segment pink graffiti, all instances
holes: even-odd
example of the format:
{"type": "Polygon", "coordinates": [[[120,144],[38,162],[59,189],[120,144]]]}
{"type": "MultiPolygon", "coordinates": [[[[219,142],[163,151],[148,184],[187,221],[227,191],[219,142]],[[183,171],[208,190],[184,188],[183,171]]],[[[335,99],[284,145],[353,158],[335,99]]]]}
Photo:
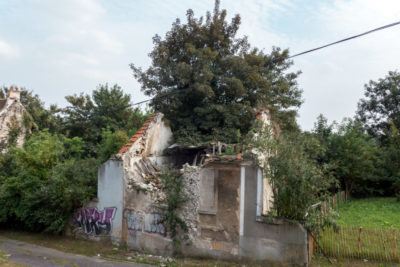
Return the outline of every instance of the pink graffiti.
{"type": "Polygon", "coordinates": [[[75,213],[75,220],[78,225],[78,227],[83,229],[86,234],[102,235],[106,235],[111,232],[112,226],[111,222],[114,217],[117,208],[111,207],[113,208],[105,208],[101,211],[98,211],[97,208],[88,208],[82,209],[75,213]]]}

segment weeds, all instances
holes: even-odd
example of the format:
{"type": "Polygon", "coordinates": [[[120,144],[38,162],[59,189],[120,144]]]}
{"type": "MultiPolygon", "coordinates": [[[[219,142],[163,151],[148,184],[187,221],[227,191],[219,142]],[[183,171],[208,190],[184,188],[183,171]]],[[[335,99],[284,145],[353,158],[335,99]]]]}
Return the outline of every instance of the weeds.
{"type": "Polygon", "coordinates": [[[172,239],[173,243],[172,243],[175,254],[180,254],[181,246],[181,236],[178,231],[183,231],[185,234],[188,230],[187,225],[183,219],[179,217],[178,212],[179,208],[186,202],[188,198],[183,193],[183,184],[182,177],[181,173],[177,170],[171,168],[167,168],[162,174],[163,184],[166,195],[166,199],[168,208],[163,221],[167,223],[169,232],[172,239]]]}

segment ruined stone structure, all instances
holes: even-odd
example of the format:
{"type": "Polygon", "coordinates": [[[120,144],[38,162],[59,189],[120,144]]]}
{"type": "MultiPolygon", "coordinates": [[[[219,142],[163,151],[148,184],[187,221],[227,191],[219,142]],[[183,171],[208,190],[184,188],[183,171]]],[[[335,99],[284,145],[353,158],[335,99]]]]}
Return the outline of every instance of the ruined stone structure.
{"type": "MultiPolygon", "coordinates": [[[[24,124],[24,116],[28,114],[23,105],[22,105],[20,101],[20,92],[18,88],[11,87],[6,98],[0,100],[0,144],[6,144],[8,139],[10,129],[15,128],[19,128],[19,135],[17,139],[17,146],[22,147],[24,140],[25,136],[26,128],[24,124]]],[[[1,146],[0,148],[0,152],[2,152],[1,146]]]]}
{"type": "MultiPolygon", "coordinates": [[[[261,168],[255,166],[253,161],[242,159],[241,154],[235,155],[224,154],[222,145],[210,144],[211,149],[204,146],[198,147],[182,147],[170,144],[172,137],[171,129],[162,121],[162,114],[154,114],[119,152],[99,168],[98,177],[98,200],[87,206],[76,214],[76,230],[92,236],[109,236],[113,241],[126,243],[130,248],[149,251],[157,254],[168,255],[172,253],[171,239],[167,228],[162,219],[166,211],[165,194],[159,174],[167,164],[172,164],[182,172],[183,190],[188,200],[178,212],[189,227],[188,238],[181,243],[181,250],[184,255],[240,260],[261,261],[265,263],[292,264],[304,266],[308,264],[307,233],[302,226],[294,222],[282,221],[267,224],[263,216],[270,208],[272,199],[272,191],[269,182],[262,178],[261,168]]],[[[259,115],[268,122],[269,118],[267,112],[259,115]]]]}

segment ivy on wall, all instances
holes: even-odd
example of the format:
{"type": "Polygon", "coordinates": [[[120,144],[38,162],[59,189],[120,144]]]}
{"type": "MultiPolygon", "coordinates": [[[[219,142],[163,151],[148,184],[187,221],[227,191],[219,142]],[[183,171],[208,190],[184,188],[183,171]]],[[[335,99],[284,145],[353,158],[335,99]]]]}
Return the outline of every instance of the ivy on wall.
{"type": "Polygon", "coordinates": [[[166,168],[161,175],[163,182],[163,186],[166,196],[167,211],[165,214],[163,221],[167,224],[170,235],[173,242],[172,244],[175,254],[179,254],[181,250],[181,243],[182,239],[186,237],[185,233],[188,231],[188,227],[185,221],[179,216],[178,211],[182,206],[189,198],[183,193],[183,187],[182,174],[176,169],[170,168],[166,168]]]}

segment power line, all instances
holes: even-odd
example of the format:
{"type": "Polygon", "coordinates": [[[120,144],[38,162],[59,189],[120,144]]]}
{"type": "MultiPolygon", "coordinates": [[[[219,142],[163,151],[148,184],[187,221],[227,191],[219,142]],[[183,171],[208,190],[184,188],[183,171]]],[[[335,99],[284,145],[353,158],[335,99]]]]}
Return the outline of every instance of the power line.
{"type": "MultiPolygon", "coordinates": [[[[302,52],[288,57],[288,58],[292,58],[309,53],[328,47],[337,44],[354,39],[358,38],[362,36],[370,34],[374,32],[378,31],[395,26],[400,24],[400,21],[399,21],[379,27],[360,34],[355,35],[341,40],[330,43],[325,45],[302,52]]],[[[178,93],[181,90],[177,90],[177,91],[170,92],[160,96],[157,96],[153,98],[132,104],[132,106],[137,105],[138,105],[151,101],[152,99],[159,98],[178,93]]]]}
{"type": "Polygon", "coordinates": [[[289,57],[287,58],[292,58],[298,56],[319,50],[333,45],[343,42],[360,37],[371,33],[385,29],[391,27],[395,26],[399,24],[400,24],[400,21],[393,23],[383,26],[379,27],[369,31],[356,35],[350,37],[325,45],[312,49],[299,53],[289,57]]]}

